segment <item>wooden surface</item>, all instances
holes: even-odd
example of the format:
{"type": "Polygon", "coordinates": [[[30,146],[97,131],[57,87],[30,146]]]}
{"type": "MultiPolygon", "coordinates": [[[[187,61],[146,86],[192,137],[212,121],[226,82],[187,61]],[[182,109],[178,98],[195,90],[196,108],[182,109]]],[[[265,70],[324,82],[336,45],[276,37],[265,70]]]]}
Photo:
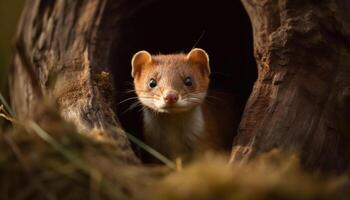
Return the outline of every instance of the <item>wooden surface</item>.
{"type": "Polygon", "coordinates": [[[348,168],[350,157],[350,116],[349,112],[350,108],[350,13],[350,2],[337,0],[316,1],[274,0],[242,0],[251,20],[253,26],[255,55],[258,66],[258,79],[255,84],[253,91],[247,103],[237,136],[234,143],[231,161],[245,160],[275,148],[300,152],[302,161],[307,167],[328,170],[342,171],[348,168]]]}
{"type": "MultiPolygon", "coordinates": [[[[350,148],[350,66],[350,2],[338,0],[313,1],[287,0],[242,0],[252,22],[255,52],[259,75],[245,109],[240,125],[238,135],[234,142],[231,161],[245,160],[275,148],[301,152],[303,162],[307,167],[340,171],[348,168],[350,148]]],[[[36,0],[26,2],[15,40],[16,48],[10,78],[11,103],[18,117],[22,119],[31,118],[37,107],[42,105],[42,99],[55,99],[60,113],[66,120],[71,121],[83,132],[98,132],[107,137],[111,137],[119,141],[121,149],[130,154],[131,160],[136,160],[126,136],[121,129],[114,134],[110,127],[121,127],[112,109],[113,94],[108,92],[113,90],[113,81],[110,75],[102,73],[111,69],[108,62],[111,50],[111,41],[118,37],[119,22],[125,17],[132,15],[142,4],[135,1],[121,0],[117,3],[111,0],[57,1],[36,0]]]]}
{"type": "Polygon", "coordinates": [[[118,5],[112,1],[102,0],[68,1],[56,1],[36,0],[34,1],[27,1],[24,7],[15,40],[16,50],[10,76],[10,86],[12,106],[20,119],[31,118],[36,111],[37,106],[41,106],[43,99],[54,99],[63,118],[74,123],[81,132],[95,134],[99,137],[113,138],[119,143],[120,149],[128,153],[131,160],[137,161],[124,132],[120,129],[116,133],[111,127],[121,127],[112,109],[112,93],[106,93],[106,90],[112,91],[112,81],[109,75],[102,72],[109,69],[108,59],[111,43],[114,38],[119,19],[126,14],[127,7],[123,4],[127,1],[120,1],[118,5]]]}

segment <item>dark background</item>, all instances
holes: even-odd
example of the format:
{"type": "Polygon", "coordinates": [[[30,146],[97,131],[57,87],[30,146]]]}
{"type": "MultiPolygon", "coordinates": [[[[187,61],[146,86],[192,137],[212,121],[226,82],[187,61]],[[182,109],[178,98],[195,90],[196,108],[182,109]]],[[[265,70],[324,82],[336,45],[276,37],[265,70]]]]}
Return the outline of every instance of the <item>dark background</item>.
{"type": "Polygon", "coordinates": [[[130,62],[133,54],[140,50],[147,50],[152,54],[156,54],[160,53],[164,54],[182,52],[188,53],[194,45],[201,48],[205,49],[209,55],[211,68],[212,72],[210,90],[230,93],[238,96],[240,103],[240,112],[242,112],[246,101],[251,91],[254,82],[257,76],[257,72],[255,61],[253,55],[253,46],[251,25],[248,17],[240,1],[233,0],[229,0],[217,2],[192,0],[180,0],[176,1],[155,1],[143,7],[130,17],[122,21],[114,42],[110,61],[115,81],[115,85],[117,93],[117,101],[116,108],[118,111],[120,121],[126,130],[132,133],[141,133],[141,127],[140,108],[125,112],[133,102],[129,101],[118,105],[118,103],[129,97],[136,96],[133,94],[127,94],[126,91],[132,89],[132,79],[130,75],[131,67],[130,62]]]}
{"type": "Polygon", "coordinates": [[[23,6],[24,0],[0,0],[0,91],[2,92],[6,89],[7,77],[7,70],[11,60],[12,46],[13,37],[16,29],[17,23],[19,17],[23,6]]]}
{"type": "MultiPolygon", "coordinates": [[[[215,91],[221,91],[237,95],[240,99],[242,111],[257,75],[255,61],[253,55],[253,46],[251,25],[248,17],[240,1],[230,0],[215,2],[194,0],[162,1],[158,0],[147,4],[129,17],[122,20],[113,44],[110,60],[114,77],[117,101],[115,106],[119,114],[119,118],[126,130],[132,133],[139,133],[141,126],[140,114],[137,109],[125,112],[132,102],[118,104],[124,99],[135,95],[126,93],[127,90],[132,89],[132,80],[130,76],[130,61],[133,54],[140,50],[146,50],[153,54],[161,53],[165,54],[169,53],[188,52],[195,46],[205,49],[209,53],[212,72],[210,90],[215,91]]],[[[7,70],[12,58],[12,42],[19,17],[25,0],[16,0],[10,1],[0,0],[0,89],[3,93],[7,88],[7,70]]]]}

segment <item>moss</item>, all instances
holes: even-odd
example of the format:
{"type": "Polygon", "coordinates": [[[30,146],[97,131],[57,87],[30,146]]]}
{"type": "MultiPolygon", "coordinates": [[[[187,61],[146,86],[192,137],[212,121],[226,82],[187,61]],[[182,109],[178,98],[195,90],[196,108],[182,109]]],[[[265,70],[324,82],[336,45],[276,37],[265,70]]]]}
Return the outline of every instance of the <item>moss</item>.
{"type": "Polygon", "coordinates": [[[105,71],[100,71],[102,72],[96,73],[95,78],[95,84],[98,88],[105,100],[107,102],[111,103],[113,98],[113,89],[111,77],[110,73],[105,71]]]}

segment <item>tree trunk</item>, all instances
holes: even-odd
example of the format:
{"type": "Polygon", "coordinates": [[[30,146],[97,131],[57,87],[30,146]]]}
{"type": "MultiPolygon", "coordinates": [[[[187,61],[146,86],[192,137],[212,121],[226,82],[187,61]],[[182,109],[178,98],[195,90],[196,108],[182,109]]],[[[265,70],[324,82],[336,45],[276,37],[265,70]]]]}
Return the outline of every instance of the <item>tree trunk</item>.
{"type": "Polygon", "coordinates": [[[140,112],[134,111],[124,114],[131,104],[115,104],[124,100],[125,82],[131,82],[130,70],[130,61],[133,54],[142,49],[146,49],[153,53],[171,53],[190,50],[193,46],[200,45],[210,53],[212,70],[216,76],[212,78],[212,90],[235,92],[242,94],[240,100],[242,105],[236,112],[240,115],[247,97],[250,93],[251,86],[256,76],[255,62],[252,54],[251,29],[249,20],[240,2],[234,1],[226,1],[215,5],[197,0],[168,1],[152,0],[139,1],[133,0],[85,0],[73,1],[35,0],[26,2],[16,36],[16,50],[13,65],[11,69],[10,80],[12,106],[20,119],[31,119],[35,113],[37,106],[41,106],[43,99],[50,98],[56,100],[59,112],[65,119],[74,123],[81,132],[96,133],[101,133],[108,137],[112,137],[120,142],[120,147],[130,153],[130,157],[134,157],[128,141],[122,129],[115,134],[110,127],[121,127],[120,121],[125,129],[140,136],[140,112]],[[227,26],[216,22],[225,20],[231,23],[240,25],[239,29],[222,31],[227,26]]]}
{"type": "MultiPolygon", "coordinates": [[[[126,136],[122,129],[118,132],[113,131],[112,127],[121,127],[112,109],[112,84],[108,73],[103,73],[109,68],[108,59],[111,45],[109,41],[113,39],[118,20],[125,15],[128,7],[123,6],[127,1],[120,0],[118,4],[105,0],[57,1],[36,0],[26,2],[18,28],[16,36],[16,50],[10,76],[10,86],[12,106],[19,119],[25,119],[32,118],[38,106],[42,103],[43,99],[49,97],[57,101],[58,109],[65,119],[74,123],[81,132],[89,132],[116,139],[119,144],[120,149],[129,154],[130,159],[137,161],[126,136]],[[113,13],[114,17],[110,17],[113,13]]],[[[128,1],[128,5],[133,4],[128,1]]]]}
{"type": "MultiPolygon", "coordinates": [[[[250,158],[275,148],[300,152],[304,164],[309,167],[340,171],[348,168],[350,156],[349,132],[350,128],[348,121],[350,114],[350,31],[350,3],[340,0],[308,1],[294,0],[242,0],[251,20],[254,36],[255,56],[258,67],[258,78],[246,106],[234,144],[232,154],[232,161],[250,158]]],[[[115,97],[112,92],[115,87],[122,88],[119,84],[125,80],[124,76],[130,72],[122,66],[110,66],[114,51],[125,57],[125,52],[120,53],[113,46],[118,46],[118,39],[121,28],[127,29],[123,35],[137,35],[128,23],[136,19],[126,20],[146,4],[155,1],[109,0],[90,0],[70,1],[36,0],[27,2],[24,8],[16,37],[16,50],[10,76],[10,86],[12,106],[20,119],[31,118],[42,101],[48,97],[56,100],[61,115],[67,120],[73,122],[81,132],[101,133],[105,136],[114,138],[120,145],[120,149],[128,153],[131,159],[136,160],[126,136],[122,129],[116,132],[112,131],[112,127],[121,127],[114,108],[115,97]],[[104,71],[113,72],[113,77],[104,71]]],[[[242,58],[241,53],[250,50],[242,50],[238,45],[229,49],[235,53],[223,54],[242,58]]],[[[243,15],[237,14],[238,18],[242,17],[237,34],[231,37],[239,37],[249,32],[239,32],[245,25],[243,15]]],[[[152,13],[151,21],[161,27],[163,22],[159,22],[157,13],[152,13]]],[[[225,15],[215,18],[219,12],[212,16],[214,22],[227,20],[225,15]]],[[[156,42],[163,44],[162,40],[157,41],[136,36],[142,41],[147,40],[147,45],[156,42]]],[[[216,50],[218,45],[213,38],[208,47],[216,50]]],[[[222,65],[226,64],[223,59],[228,56],[215,57],[211,61],[220,60],[222,65]]],[[[196,18],[187,28],[194,27],[197,23],[196,18]]],[[[178,49],[177,42],[177,41],[168,49],[178,49]]],[[[146,30],[143,22],[137,31],[146,30]]],[[[139,46],[133,44],[128,53],[138,49],[132,49],[139,46]]],[[[147,10],[142,10],[146,17],[151,15],[147,10]]],[[[219,26],[212,26],[219,31],[224,30],[219,26]]],[[[154,30],[147,37],[154,35],[159,31],[154,30]]],[[[186,14],[189,18],[197,16],[186,14]]],[[[245,53],[243,58],[250,58],[245,53]]],[[[233,73],[238,78],[242,75],[233,73]]],[[[196,28],[201,30],[202,26],[196,28]]]]}
{"type": "Polygon", "coordinates": [[[300,152],[302,161],[307,167],[327,170],[342,171],[349,167],[350,153],[350,13],[350,1],[334,0],[317,1],[309,0],[242,0],[251,20],[253,29],[255,55],[258,67],[258,79],[255,84],[251,95],[246,105],[243,117],[241,121],[238,135],[235,140],[231,160],[234,161],[250,158],[275,148],[300,152]]]}

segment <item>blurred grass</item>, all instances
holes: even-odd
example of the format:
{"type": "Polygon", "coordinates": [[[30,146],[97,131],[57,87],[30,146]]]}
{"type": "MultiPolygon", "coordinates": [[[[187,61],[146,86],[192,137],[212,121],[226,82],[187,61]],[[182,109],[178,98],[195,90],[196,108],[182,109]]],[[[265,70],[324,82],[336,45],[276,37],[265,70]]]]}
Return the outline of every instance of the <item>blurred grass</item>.
{"type": "Polygon", "coordinates": [[[6,84],[8,76],[7,73],[8,67],[11,61],[12,45],[13,38],[16,28],[19,17],[23,6],[24,0],[0,0],[0,25],[1,29],[0,34],[0,91],[4,91],[6,88],[6,84]]]}
{"type": "Polygon", "coordinates": [[[42,106],[38,111],[35,118],[38,123],[18,123],[16,127],[3,134],[0,134],[0,199],[131,199],[145,184],[140,179],[147,182],[151,181],[149,173],[140,166],[126,162],[126,155],[122,152],[117,150],[115,141],[97,141],[86,135],[78,134],[74,126],[62,120],[58,113],[53,108],[42,106]]]}
{"type": "Polygon", "coordinates": [[[24,123],[16,122],[17,126],[0,135],[0,199],[125,199],[186,200],[199,199],[203,200],[230,199],[264,200],[277,199],[285,200],[304,199],[326,200],[331,199],[344,200],[349,199],[350,192],[349,188],[350,183],[347,175],[339,176],[317,172],[305,171],[301,166],[297,155],[282,153],[276,150],[258,157],[246,163],[227,164],[228,158],[221,155],[207,154],[179,171],[170,170],[161,166],[153,167],[132,162],[128,162],[128,155],[120,151],[115,140],[98,141],[87,134],[79,134],[73,125],[63,120],[53,106],[44,103],[37,111],[34,116],[35,123],[24,123]]]}

